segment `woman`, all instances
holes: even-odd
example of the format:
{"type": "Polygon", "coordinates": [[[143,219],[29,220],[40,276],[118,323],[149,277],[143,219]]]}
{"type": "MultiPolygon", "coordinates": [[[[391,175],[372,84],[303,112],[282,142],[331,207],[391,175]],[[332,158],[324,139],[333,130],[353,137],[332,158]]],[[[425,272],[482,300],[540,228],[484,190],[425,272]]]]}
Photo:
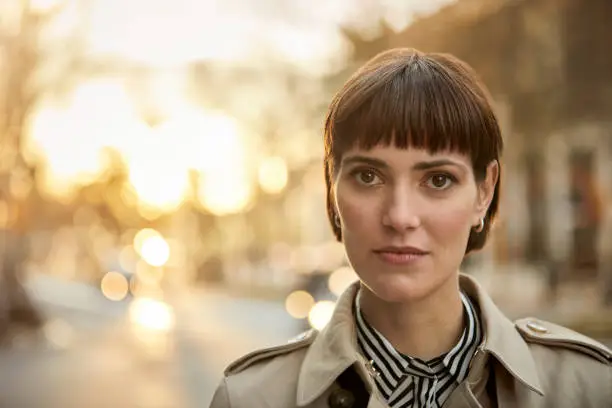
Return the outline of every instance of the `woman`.
{"type": "Polygon", "coordinates": [[[474,279],[459,273],[459,267],[467,253],[483,248],[498,209],[502,143],[501,132],[484,88],[468,65],[449,55],[423,53],[410,49],[394,49],[376,56],[351,77],[331,103],[325,125],[325,172],[328,191],[327,212],[336,238],[344,244],[348,260],[360,279],[340,297],[332,319],[321,332],[308,332],[288,344],[251,353],[229,366],[210,407],[283,407],[429,407],[612,407],[612,371],[610,351],[596,341],[549,322],[530,320],[511,321],[503,315],[474,279]]]}

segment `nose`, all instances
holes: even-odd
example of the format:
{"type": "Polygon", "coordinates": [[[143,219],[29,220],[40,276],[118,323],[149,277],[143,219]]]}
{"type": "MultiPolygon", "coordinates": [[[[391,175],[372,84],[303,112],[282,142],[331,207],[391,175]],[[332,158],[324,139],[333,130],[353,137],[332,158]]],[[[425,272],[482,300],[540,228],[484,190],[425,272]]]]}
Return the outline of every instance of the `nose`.
{"type": "Polygon", "coordinates": [[[416,194],[409,189],[411,188],[404,186],[397,186],[391,190],[385,204],[382,220],[383,225],[396,231],[401,232],[419,227],[421,222],[418,212],[418,198],[416,194]]]}

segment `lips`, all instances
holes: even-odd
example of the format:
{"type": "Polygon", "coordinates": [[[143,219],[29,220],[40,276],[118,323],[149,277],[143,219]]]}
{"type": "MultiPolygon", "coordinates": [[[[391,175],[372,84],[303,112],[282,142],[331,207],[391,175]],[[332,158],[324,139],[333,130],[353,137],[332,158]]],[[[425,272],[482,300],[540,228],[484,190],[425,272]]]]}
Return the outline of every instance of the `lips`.
{"type": "Polygon", "coordinates": [[[402,265],[411,264],[420,260],[429,254],[429,252],[416,247],[411,247],[409,246],[401,247],[390,246],[381,248],[374,251],[383,262],[395,265],[402,265]]]}
{"type": "Polygon", "coordinates": [[[380,253],[403,254],[422,255],[426,255],[428,252],[419,248],[410,246],[404,246],[400,247],[396,246],[386,246],[388,247],[383,247],[376,250],[373,252],[380,253]]]}

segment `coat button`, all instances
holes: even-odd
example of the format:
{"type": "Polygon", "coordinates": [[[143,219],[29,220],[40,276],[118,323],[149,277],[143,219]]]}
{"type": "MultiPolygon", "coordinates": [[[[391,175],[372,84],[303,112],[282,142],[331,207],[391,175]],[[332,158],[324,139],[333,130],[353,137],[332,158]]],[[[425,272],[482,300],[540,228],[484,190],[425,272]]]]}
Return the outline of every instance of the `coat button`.
{"type": "Polygon", "coordinates": [[[336,389],[330,394],[328,402],[329,402],[330,408],[352,408],[355,402],[355,399],[353,395],[350,391],[343,389],[336,389]]]}
{"type": "Polygon", "coordinates": [[[543,325],[536,321],[530,321],[525,325],[532,331],[537,333],[544,334],[548,332],[548,329],[543,325]]]}
{"type": "Polygon", "coordinates": [[[365,365],[367,371],[370,375],[370,376],[374,378],[380,376],[380,374],[377,370],[374,365],[374,361],[373,360],[369,360],[365,365]]]}

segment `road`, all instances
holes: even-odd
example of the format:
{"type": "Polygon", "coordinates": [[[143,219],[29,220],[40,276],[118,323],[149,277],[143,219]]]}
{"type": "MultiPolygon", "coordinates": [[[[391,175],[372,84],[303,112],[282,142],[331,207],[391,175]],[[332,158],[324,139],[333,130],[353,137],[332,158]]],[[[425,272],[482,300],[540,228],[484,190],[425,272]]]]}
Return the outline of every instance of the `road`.
{"type": "Polygon", "coordinates": [[[178,315],[184,320],[177,322],[176,339],[177,358],[181,368],[185,394],[188,407],[207,406],[220,379],[224,368],[235,359],[255,349],[283,343],[298,334],[302,330],[286,312],[282,304],[261,300],[238,298],[220,292],[206,291],[180,297],[184,302],[178,315]],[[201,401],[206,401],[206,405],[201,405],[201,401]]]}
{"type": "Polygon", "coordinates": [[[235,358],[255,348],[284,341],[296,334],[298,329],[279,304],[235,299],[221,293],[199,293],[181,297],[174,307],[176,325],[167,332],[149,330],[141,337],[129,317],[129,302],[109,302],[94,288],[85,286],[75,287],[44,279],[30,288],[49,319],[46,334],[15,349],[0,351],[0,408],[136,408],[180,408],[207,407],[225,366],[235,358]]]}

